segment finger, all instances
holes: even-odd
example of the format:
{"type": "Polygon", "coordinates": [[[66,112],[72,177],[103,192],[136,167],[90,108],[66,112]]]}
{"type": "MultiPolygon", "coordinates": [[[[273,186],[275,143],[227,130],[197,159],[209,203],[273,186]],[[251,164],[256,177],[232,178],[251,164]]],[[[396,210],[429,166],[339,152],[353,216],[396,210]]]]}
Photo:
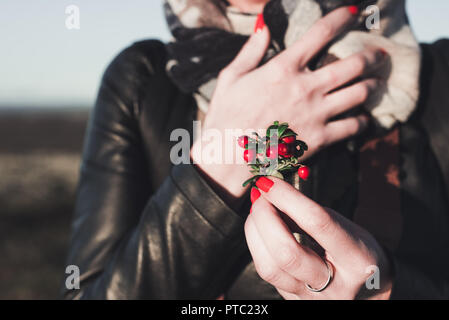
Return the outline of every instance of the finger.
{"type": "Polygon", "coordinates": [[[275,207],[264,198],[259,198],[253,205],[252,218],[259,233],[268,251],[276,262],[277,266],[295,278],[314,287],[319,287],[323,285],[328,277],[328,270],[326,265],[322,259],[314,252],[309,248],[301,246],[295,239],[292,233],[279,215],[275,207]]]}
{"type": "Polygon", "coordinates": [[[323,104],[326,106],[327,112],[327,118],[330,119],[341,114],[350,110],[366,102],[371,94],[379,87],[380,81],[377,79],[367,79],[347,87],[325,96],[323,104]]]}
{"type": "Polygon", "coordinates": [[[304,195],[285,181],[272,177],[262,177],[257,180],[256,184],[261,191],[262,196],[270,202],[281,211],[287,215],[303,230],[318,242],[333,258],[334,265],[342,260],[346,262],[349,252],[359,252],[359,248],[352,237],[343,227],[339,221],[345,219],[332,212],[327,210],[304,195]]]}
{"type": "Polygon", "coordinates": [[[307,290],[303,290],[302,292],[298,294],[294,294],[283,290],[279,288],[276,288],[276,289],[282,297],[286,300],[311,300],[315,298],[316,300],[316,297],[313,297],[307,290]]]}
{"type": "Polygon", "coordinates": [[[261,61],[264,56],[269,45],[270,39],[270,34],[268,29],[265,25],[262,29],[252,34],[248,41],[247,41],[238,54],[234,59],[222,72],[226,73],[230,73],[234,75],[241,75],[249,72],[257,67],[261,61]]]}
{"type": "Polygon", "coordinates": [[[293,64],[298,68],[304,68],[312,58],[316,55],[331,41],[347,27],[351,23],[355,20],[355,15],[348,9],[351,7],[343,7],[333,11],[316,22],[304,35],[304,36],[281,54],[279,55],[279,59],[286,63],[293,64]]]}
{"type": "Polygon", "coordinates": [[[386,59],[386,52],[382,49],[369,49],[355,54],[349,57],[332,63],[314,72],[313,74],[315,81],[322,89],[326,93],[338,88],[364,75],[368,74],[383,63],[386,59]]]}
{"type": "Polygon", "coordinates": [[[297,296],[298,295],[292,294],[283,290],[279,288],[276,288],[276,289],[281,296],[286,300],[297,300],[301,299],[297,296]]]}
{"type": "Polygon", "coordinates": [[[347,118],[340,120],[332,121],[327,124],[324,129],[325,145],[330,145],[357,135],[364,131],[368,127],[369,119],[366,115],[359,115],[359,116],[347,118]]]}
{"type": "Polygon", "coordinates": [[[267,282],[276,287],[291,293],[302,291],[304,285],[299,281],[279,268],[266,248],[262,239],[258,232],[251,215],[250,214],[245,224],[245,234],[248,247],[253,259],[256,270],[260,277],[267,282]]]}

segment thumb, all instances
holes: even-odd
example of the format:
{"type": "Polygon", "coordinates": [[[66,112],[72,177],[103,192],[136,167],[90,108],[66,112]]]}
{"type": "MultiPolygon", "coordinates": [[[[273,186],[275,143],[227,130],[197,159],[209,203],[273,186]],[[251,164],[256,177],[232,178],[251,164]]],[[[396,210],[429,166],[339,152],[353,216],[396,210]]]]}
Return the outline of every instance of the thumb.
{"type": "Polygon", "coordinates": [[[270,34],[267,26],[265,24],[263,27],[251,35],[251,36],[234,59],[228,66],[226,69],[231,72],[235,75],[242,75],[251,71],[257,67],[261,61],[265,54],[270,42],[270,34]]]}

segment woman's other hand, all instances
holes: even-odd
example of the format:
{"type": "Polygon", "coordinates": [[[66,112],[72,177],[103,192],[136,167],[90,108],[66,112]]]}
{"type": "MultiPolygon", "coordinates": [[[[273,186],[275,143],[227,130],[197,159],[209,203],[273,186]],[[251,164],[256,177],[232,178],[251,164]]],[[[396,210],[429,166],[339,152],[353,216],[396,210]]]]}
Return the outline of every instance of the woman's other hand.
{"type": "MultiPolygon", "coordinates": [[[[224,135],[226,129],[256,130],[266,128],[276,120],[287,123],[308,144],[309,150],[305,156],[309,157],[322,148],[355,135],[365,128],[368,120],[364,115],[333,121],[329,121],[334,117],[364,103],[379,84],[379,80],[366,78],[366,74],[384,62],[385,55],[382,49],[369,49],[342,60],[337,61],[316,71],[308,70],[307,65],[325,46],[355,20],[353,11],[344,7],[335,10],[321,19],[296,43],[262,66],[258,67],[266,51],[270,41],[269,31],[266,26],[251,36],[234,61],[220,73],[217,85],[204,122],[203,131],[209,129],[217,129],[224,135]],[[358,78],[365,79],[344,88],[338,89],[358,78]]],[[[233,196],[238,198],[246,192],[241,186],[242,181],[249,177],[248,169],[242,164],[229,165],[201,163],[198,153],[198,143],[194,143],[191,154],[193,159],[204,173],[233,196]]]]}

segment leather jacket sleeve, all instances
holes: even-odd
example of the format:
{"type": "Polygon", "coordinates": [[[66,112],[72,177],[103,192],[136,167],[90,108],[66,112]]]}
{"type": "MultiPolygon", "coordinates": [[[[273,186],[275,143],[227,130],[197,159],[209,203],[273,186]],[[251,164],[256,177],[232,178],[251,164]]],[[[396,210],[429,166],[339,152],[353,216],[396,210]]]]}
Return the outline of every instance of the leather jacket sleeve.
{"type": "Polygon", "coordinates": [[[67,265],[77,265],[80,270],[80,290],[68,290],[63,283],[63,297],[71,299],[181,299],[185,298],[214,299],[225,291],[239,271],[241,257],[247,253],[243,231],[243,219],[226,205],[201,177],[191,165],[175,165],[158,190],[150,190],[150,179],[138,126],[139,90],[143,90],[141,85],[151,86],[157,72],[152,60],[152,52],[163,44],[155,43],[142,49],[138,44],[127,49],[116,58],[105,72],[90,122],[82,161],[75,213],[73,220],[71,245],[67,265]]]}

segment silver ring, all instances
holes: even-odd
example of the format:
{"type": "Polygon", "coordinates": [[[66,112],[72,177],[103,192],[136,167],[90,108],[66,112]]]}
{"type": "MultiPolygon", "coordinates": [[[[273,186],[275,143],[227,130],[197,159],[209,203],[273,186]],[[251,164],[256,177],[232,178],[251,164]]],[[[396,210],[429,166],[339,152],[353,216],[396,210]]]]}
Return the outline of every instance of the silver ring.
{"type": "Polygon", "coordinates": [[[321,287],[317,289],[313,288],[308,284],[305,284],[306,287],[309,291],[314,292],[321,292],[325,290],[329,285],[333,278],[334,273],[333,268],[333,267],[330,262],[327,262],[329,261],[323,259],[323,260],[326,264],[328,271],[328,278],[325,284],[321,287]]]}

